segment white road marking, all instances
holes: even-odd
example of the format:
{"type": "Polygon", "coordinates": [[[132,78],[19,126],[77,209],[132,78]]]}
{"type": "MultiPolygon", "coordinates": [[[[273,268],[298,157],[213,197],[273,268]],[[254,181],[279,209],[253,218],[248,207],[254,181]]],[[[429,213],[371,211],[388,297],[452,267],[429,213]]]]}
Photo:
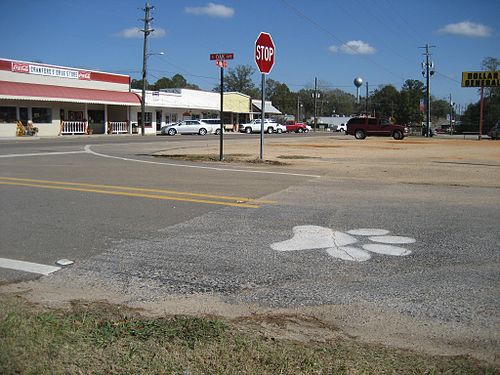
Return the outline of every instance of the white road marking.
{"type": "Polygon", "coordinates": [[[352,235],[371,236],[376,236],[388,234],[389,232],[388,230],[371,228],[362,228],[360,229],[350,230],[346,232],[352,235]]]}
{"type": "Polygon", "coordinates": [[[376,242],[388,244],[407,244],[417,242],[414,238],[398,236],[372,236],[374,237],[369,237],[370,240],[376,242]]]}
{"type": "Polygon", "coordinates": [[[170,166],[179,167],[211,170],[233,172],[253,173],[262,174],[266,174],[281,175],[303,177],[320,178],[320,175],[314,175],[293,173],[279,172],[268,171],[250,170],[246,170],[226,168],[211,167],[194,165],[188,165],[169,163],[158,162],[143,160],[127,158],[109,155],[104,154],[96,152],[90,149],[90,145],[85,145],[85,151],[96,156],[128,161],[151,164],[158,165],[170,166]]]}
{"type": "Polygon", "coordinates": [[[365,244],[367,245],[363,245],[363,249],[376,253],[385,255],[400,256],[405,256],[410,254],[411,252],[410,250],[400,247],[391,245],[379,244],[365,244]]]}
{"type": "Polygon", "coordinates": [[[86,153],[86,151],[68,151],[66,152],[51,152],[37,153],[17,154],[12,154],[0,155],[0,158],[6,158],[21,157],[42,156],[63,155],[69,154],[73,154],[86,153]]]}
{"type": "Polygon", "coordinates": [[[327,253],[333,257],[351,261],[356,261],[360,262],[369,260],[372,256],[367,252],[355,247],[345,246],[347,247],[340,247],[330,248],[326,249],[327,253]]]}
{"type": "Polygon", "coordinates": [[[61,267],[47,265],[29,262],[17,260],[8,259],[4,258],[0,258],[0,268],[4,268],[33,273],[45,275],[48,275],[61,269],[61,267]]]}
{"type": "Polygon", "coordinates": [[[386,255],[397,256],[405,256],[411,254],[411,251],[405,248],[391,245],[389,244],[398,244],[413,243],[417,241],[411,237],[393,236],[383,236],[390,232],[384,229],[370,228],[364,228],[347,231],[347,233],[336,231],[325,227],[310,225],[293,227],[293,237],[288,240],[273,243],[269,246],[274,250],[281,251],[314,250],[319,249],[324,249],[330,256],[344,260],[361,262],[369,260],[372,255],[370,252],[386,255]],[[360,247],[352,246],[345,246],[357,243],[359,240],[351,235],[370,236],[368,240],[379,243],[364,244],[360,247]],[[379,233],[380,235],[372,236],[379,233]]]}

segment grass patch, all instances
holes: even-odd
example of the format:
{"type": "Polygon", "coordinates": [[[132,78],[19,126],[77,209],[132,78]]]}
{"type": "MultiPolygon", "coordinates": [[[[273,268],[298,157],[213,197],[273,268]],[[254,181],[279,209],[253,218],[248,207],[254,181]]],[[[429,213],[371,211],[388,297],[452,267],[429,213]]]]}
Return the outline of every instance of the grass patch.
{"type": "Polygon", "coordinates": [[[415,374],[493,374],[496,370],[468,357],[447,357],[427,356],[401,350],[391,349],[376,345],[361,344],[351,340],[338,340],[326,343],[301,343],[267,337],[255,330],[255,321],[251,327],[241,321],[232,323],[213,318],[173,316],[158,318],[147,318],[140,315],[137,311],[103,303],[75,303],[68,309],[47,309],[27,303],[24,299],[10,295],[0,295],[0,374],[50,374],[69,373],[102,374],[239,374],[384,374],[388,373],[415,374]]]}
{"type": "MultiPolygon", "coordinates": [[[[249,154],[225,154],[223,162],[231,163],[232,162],[239,162],[255,164],[261,164],[282,166],[289,165],[286,163],[275,160],[260,160],[258,157],[254,158],[249,158],[252,156],[249,154]]],[[[169,155],[154,155],[157,157],[162,157],[174,159],[180,159],[188,161],[219,161],[220,155],[218,154],[173,154],[169,155]]]]}

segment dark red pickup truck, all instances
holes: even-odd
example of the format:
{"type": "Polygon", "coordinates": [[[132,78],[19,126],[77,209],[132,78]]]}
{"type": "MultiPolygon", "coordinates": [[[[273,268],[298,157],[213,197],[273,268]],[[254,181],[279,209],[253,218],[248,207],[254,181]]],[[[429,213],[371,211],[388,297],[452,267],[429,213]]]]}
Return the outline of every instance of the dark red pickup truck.
{"type": "Polygon", "coordinates": [[[392,136],[394,139],[401,140],[411,132],[408,127],[401,125],[393,124],[386,119],[382,119],[370,117],[355,117],[348,120],[346,135],[354,135],[356,139],[363,139],[367,136],[392,136]]]}
{"type": "Polygon", "coordinates": [[[295,132],[297,133],[308,132],[308,129],[306,124],[304,123],[296,122],[292,120],[291,120],[284,122],[283,126],[285,126],[287,130],[287,132],[295,132]]]}

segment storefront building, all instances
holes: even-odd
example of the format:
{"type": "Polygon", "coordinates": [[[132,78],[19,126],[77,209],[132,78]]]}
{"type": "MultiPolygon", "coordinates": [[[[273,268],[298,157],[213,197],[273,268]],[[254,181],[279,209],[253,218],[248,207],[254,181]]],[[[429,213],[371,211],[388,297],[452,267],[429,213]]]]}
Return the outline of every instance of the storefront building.
{"type": "Polygon", "coordinates": [[[140,108],[140,98],[130,91],[130,76],[66,67],[5,59],[0,59],[0,137],[12,137],[29,133],[29,127],[35,128],[39,136],[51,136],[75,134],[110,134],[127,133],[131,131],[130,122],[131,108],[140,108]]]}
{"type": "MultiPolygon", "coordinates": [[[[220,93],[199,90],[187,89],[165,89],[158,91],[146,91],[145,114],[145,134],[155,134],[165,125],[188,119],[220,118],[220,93]]],[[[226,128],[232,128],[233,123],[237,125],[240,121],[248,121],[251,110],[251,98],[244,94],[236,92],[224,93],[224,124],[226,124],[226,128]]],[[[141,108],[133,107],[131,116],[133,131],[135,134],[141,126],[141,108]]],[[[141,97],[143,92],[134,89],[132,91],[141,97]]]]}

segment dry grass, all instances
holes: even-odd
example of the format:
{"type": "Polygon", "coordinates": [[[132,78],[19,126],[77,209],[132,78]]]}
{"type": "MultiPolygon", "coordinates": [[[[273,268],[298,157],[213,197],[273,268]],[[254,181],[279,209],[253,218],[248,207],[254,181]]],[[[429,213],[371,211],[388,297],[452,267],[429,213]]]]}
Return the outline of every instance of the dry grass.
{"type": "Polygon", "coordinates": [[[140,315],[138,311],[103,303],[90,303],[74,302],[71,308],[64,310],[47,309],[28,303],[20,297],[0,294],[0,374],[56,374],[60,373],[103,374],[272,374],[382,374],[390,373],[411,374],[494,374],[496,370],[486,364],[467,357],[443,357],[431,356],[374,345],[361,344],[351,339],[339,339],[321,343],[315,342],[303,343],[280,339],[261,332],[260,324],[273,325],[281,329],[294,320],[305,319],[307,324],[307,317],[280,316],[271,318],[259,317],[250,322],[242,320],[231,322],[213,318],[170,316],[159,318],[147,318],[140,315]]]}

